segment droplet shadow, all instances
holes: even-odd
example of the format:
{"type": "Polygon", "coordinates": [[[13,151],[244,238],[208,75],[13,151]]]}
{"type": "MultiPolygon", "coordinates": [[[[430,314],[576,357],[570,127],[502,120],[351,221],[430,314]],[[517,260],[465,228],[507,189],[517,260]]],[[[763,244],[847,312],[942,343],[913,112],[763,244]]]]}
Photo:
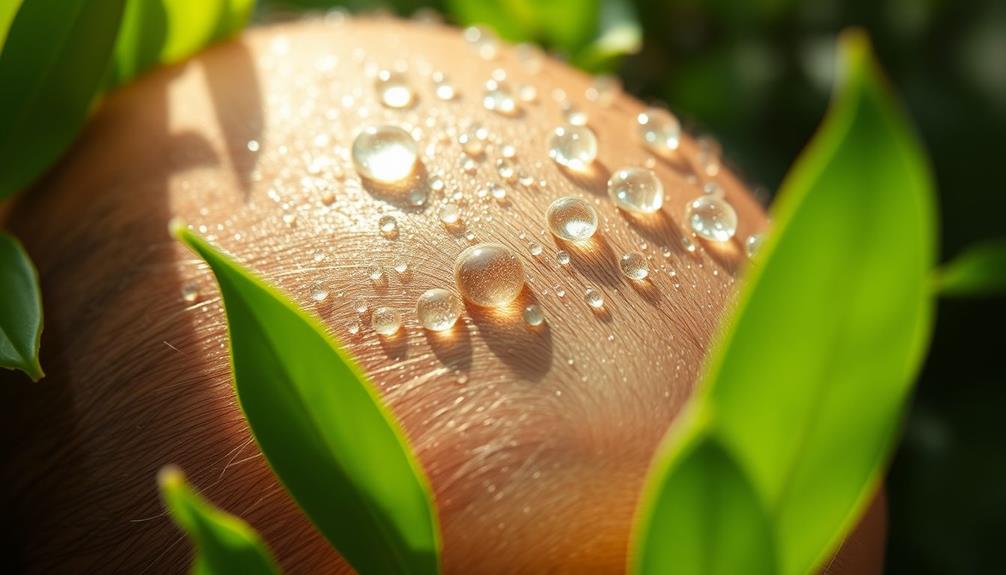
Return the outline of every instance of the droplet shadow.
{"type": "Polygon", "coordinates": [[[465,321],[459,320],[451,329],[439,332],[423,329],[424,336],[434,354],[444,366],[455,371],[459,371],[468,375],[471,369],[473,354],[470,327],[465,321]]]}
{"type": "Polygon", "coordinates": [[[599,234],[596,234],[584,242],[570,242],[557,238],[553,238],[558,248],[566,251],[570,256],[570,267],[594,282],[610,286],[621,284],[620,272],[615,254],[605,238],[599,234]]]}
{"type": "Polygon", "coordinates": [[[596,195],[605,196],[607,193],[607,183],[610,177],[610,172],[604,164],[599,160],[595,160],[583,168],[578,170],[557,164],[556,165],[564,176],[579,187],[587,190],[596,195]]]}
{"type": "Polygon", "coordinates": [[[540,326],[531,328],[523,321],[522,312],[525,307],[538,302],[537,298],[526,285],[516,299],[504,308],[486,308],[465,302],[468,316],[477,329],[483,341],[494,355],[521,377],[534,381],[539,381],[549,372],[552,363],[553,351],[551,332],[547,321],[540,326]]]}
{"type": "Polygon", "coordinates": [[[412,213],[418,213],[425,210],[431,194],[428,179],[428,173],[424,163],[419,161],[413,172],[401,182],[394,184],[373,181],[361,176],[361,186],[375,199],[388,203],[404,211],[412,213]],[[410,198],[421,196],[424,200],[420,203],[414,203],[410,198]]]}

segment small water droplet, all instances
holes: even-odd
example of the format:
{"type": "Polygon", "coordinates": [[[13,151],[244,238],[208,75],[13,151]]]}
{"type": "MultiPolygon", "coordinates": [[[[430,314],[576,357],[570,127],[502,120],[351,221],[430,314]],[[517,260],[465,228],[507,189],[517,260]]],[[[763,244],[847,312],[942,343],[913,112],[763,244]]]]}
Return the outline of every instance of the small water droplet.
{"type": "Polygon", "coordinates": [[[409,107],[414,103],[415,95],[404,73],[385,69],[378,72],[375,82],[375,87],[379,95],[382,104],[387,107],[399,109],[409,107]]]}
{"type": "Polygon", "coordinates": [[[703,192],[708,195],[713,195],[717,196],[722,197],[724,196],[724,192],[721,186],[715,182],[707,182],[703,187],[703,192]]]}
{"type": "Polygon", "coordinates": [[[380,218],[378,224],[381,235],[389,239],[393,239],[398,236],[398,223],[397,219],[390,215],[385,215],[380,218]]]}
{"type": "Polygon", "coordinates": [[[403,260],[396,260],[393,264],[393,268],[397,274],[405,274],[408,270],[408,263],[403,260]]]}
{"type": "Polygon", "coordinates": [[[665,156],[673,152],[679,147],[681,129],[679,120],[666,110],[659,108],[648,108],[637,116],[638,132],[645,146],[655,153],[665,156]]]}
{"type": "Polygon", "coordinates": [[[532,327],[536,327],[542,325],[544,321],[544,315],[539,306],[535,304],[531,304],[524,308],[523,313],[523,318],[526,324],[532,327]]]}
{"type": "Polygon", "coordinates": [[[511,159],[516,156],[516,149],[514,145],[509,144],[501,146],[500,153],[503,158],[511,159]]]}
{"type": "Polygon", "coordinates": [[[512,182],[515,178],[515,166],[513,161],[508,158],[500,158],[496,163],[498,175],[505,180],[512,182]]]}
{"type": "Polygon", "coordinates": [[[482,97],[482,107],[488,110],[504,116],[516,116],[520,111],[517,102],[507,89],[499,86],[487,89],[485,93],[482,97]]]}
{"type": "Polygon", "coordinates": [[[506,199],[507,194],[506,189],[502,186],[498,184],[491,184],[490,191],[493,198],[498,201],[502,201],[506,199]]]}
{"type": "Polygon", "coordinates": [[[585,299],[589,306],[595,309],[601,309],[604,305],[604,297],[599,291],[593,288],[588,288],[585,293],[585,299]]]}
{"type": "Polygon", "coordinates": [[[182,287],[181,294],[182,300],[187,303],[193,303],[197,301],[200,297],[200,293],[197,286],[194,284],[187,284],[182,287]]]}
{"type": "Polygon", "coordinates": [[[354,311],[361,315],[367,312],[369,308],[367,301],[361,299],[356,301],[353,305],[354,311]]]}
{"type": "Polygon", "coordinates": [[[537,99],[537,90],[535,86],[528,84],[524,84],[519,87],[518,94],[519,98],[522,102],[529,103],[535,102],[537,99]]]}
{"type": "Polygon", "coordinates": [[[649,266],[645,256],[637,252],[629,252],[621,256],[619,263],[622,273],[629,279],[638,281],[646,279],[649,274],[649,266]]]}
{"type": "Polygon", "coordinates": [[[561,250],[556,253],[557,260],[559,264],[564,266],[570,264],[570,257],[569,253],[563,250],[561,250]]]}
{"type": "Polygon", "coordinates": [[[455,274],[458,288],[463,297],[480,306],[505,306],[514,300],[523,289],[525,278],[523,266],[514,252],[508,248],[499,244],[481,243],[467,248],[458,257],[455,264],[455,274]]]}
{"type": "Polygon", "coordinates": [[[444,101],[448,101],[454,99],[456,95],[456,91],[452,84],[446,83],[436,84],[435,90],[435,94],[437,98],[444,101]]]}
{"type": "Polygon", "coordinates": [[[382,306],[375,309],[371,317],[372,326],[375,332],[383,336],[389,336],[395,334],[400,330],[402,321],[400,312],[392,308],[382,306]]]}
{"type": "Polygon", "coordinates": [[[758,253],[762,246],[764,241],[764,236],[760,233],[756,233],[748,236],[745,241],[745,250],[748,257],[752,258],[758,253]]]}
{"type": "Polygon", "coordinates": [[[453,203],[447,203],[440,207],[438,214],[440,221],[445,225],[450,226],[456,224],[459,220],[460,214],[458,206],[453,203]]]}
{"type": "Polygon", "coordinates": [[[531,255],[536,257],[541,255],[543,248],[541,244],[537,243],[530,244],[529,250],[531,255]]]}
{"type": "Polygon", "coordinates": [[[324,301],[328,298],[329,292],[325,289],[319,286],[317,286],[312,290],[311,297],[314,301],[319,303],[324,301]]]}
{"type": "Polygon", "coordinates": [[[583,170],[595,160],[598,146],[596,137],[592,130],[585,126],[578,126],[567,125],[556,127],[549,141],[548,154],[555,162],[565,167],[575,170],[583,170]]]}
{"type": "Polygon", "coordinates": [[[588,122],[588,115],[583,111],[573,106],[567,106],[563,113],[565,121],[569,124],[575,126],[585,126],[588,122]]]}
{"type": "Polygon", "coordinates": [[[481,58],[485,60],[492,60],[496,58],[499,50],[498,41],[494,33],[488,29],[478,26],[470,26],[464,30],[463,35],[465,39],[476,51],[481,58]]]}
{"type": "Polygon", "coordinates": [[[682,243],[687,251],[690,253],[695,253],[696,249],[696,245],[694,241],[688,236],[682,236],[682,243]]]}
{"type": "Polygon", "coordinates": [[[561,197],[553,202],[547,210],[546,219],[550,230],[553,234],[562,239],[575,242],[585,241],[594,235],[597,229],[598,221],[596,210],[587,202],[581,199],[573,197],[561,197]]]}
{"type": "Polygon", "coordinates": [[[737,222],[737,215],[732,206],[724,200],[715,196],[703,196],[692,201],[686,206],[685,217],[694,233],[706,239],[716,241],[726,241],[732,238],[736,232],[737,222]]]}
{"type": "Polygon", "coordinates": [[[452,328],[459,318],[461,311],[461,304],[459,298],[449,291],[441,288],[434,288],[422,293],[417,302],[417,317],[420,324],[426,329],[433,331],[443,331],[452,328]]]}
{"type": "Polygon", "coordinates": [[[662,183],[653,171],[645,168],[633,167],[618,169],[608,181],[607,187],[609,195],[619,208],[636,213],[647,214],[655,212],[661,208],[663,201],[664,191],[662,183]]]}
{"type": "Polygon", "coordinates": [[[368,126],[355,138],[352,148],[352,157],[356,171],[365,179],[388,184],[400,182],[412,174],[415,169],[418,159],[416,142],[409,133],[396,125],[368,126]]]}
{"type": "Polygon", "coordinates": [[[522,43],[514,46],[514,54],[517,60],[526,71],[532,74],[537,74],[541,69],[543,65],[545,57],[544,51],[537,45],[529,43],[522,43]]]}
{"type": "Polygon", "coordinates": [[[376,282],[381,280],[384,274],[382,266],[376,263],[369,265],[367,270],[367,274],[370,280],[376,282]]]}
{"type": "Polygon", "coordinates": [[[352,335],[357,335],[360,331],[361,327],[359,321],[352,321],[347,324],[347,331],[352,335]]]}

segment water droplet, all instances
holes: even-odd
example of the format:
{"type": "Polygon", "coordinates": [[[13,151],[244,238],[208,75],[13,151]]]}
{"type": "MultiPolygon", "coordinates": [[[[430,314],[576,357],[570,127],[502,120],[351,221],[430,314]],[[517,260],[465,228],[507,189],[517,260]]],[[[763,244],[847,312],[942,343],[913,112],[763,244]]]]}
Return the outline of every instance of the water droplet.
{"type": "Polygon", "coordinates": [[[450,226],[455,224],[458,222],[460,215],[459,209],[457,205],[453,203],[447,203],[440,207],[438,214],[440,221],[445,225],[450,226]]]}
{"type": "Polygon", "coordinates": [[[409,133],[397,126],[385,125],[367,127],[355,138],[352,148],[352,157],[356,171],[365,179],[387,184],[400,182],[412,174],[416,166],[418,159],[416,142],[409,133]]]}
{"type": "Polygon", "coordinates": [[[499,244],[481,243],[465,249],[458,257],[455,264],[455,274],[459,290],[465,298],[480,306],[505,306],[514,300],[523,288],[525,279],[523,266],[514,252],[508,248],[499,244]]]}
{"type": "Polygon", "coordinates": [[[425,328],[432,331],[443,331],[452,328],[459,318],[461,311],[461,303],[457,296],[445,289],[439,288],[433,288],[425,292],[419,297],[416,310],[419,323],[425,328]]]}
{"type": "Polygon", "coordinates": [[[682,243],[687,251],[690,253],[695,253],[696,249],[696,245],[695,244],[690,237],[686,236],[682,236],[682,243]]]}
{"type": "Polygon", "coordinates": [[[760,233],[755,233],[747,237],[745,241],[745,250],[748,257],[752,258],[758,253],[762,246],[764,241],[764,236],[760,233]]]}
{"type": "Polygon", "coordinates": [[[535,304],[530,304],[523,311],[523,318],[526,324],[533,327],[540,326],[544,321],[544,316],[542,311],[539,306],[535,304]]]}
{"type": "Polygon", "coordinates": [[[686,206],[685,217],[694,233],[706,239],[717,241],[726,241],[732,238],[736,232],[737,222],[737,215],[732,206],[724,200],[714,196],[703,196],[692,201],[686,206]]]}
{"type": "Polygon", "coordinates": [[[347,324],[347,330],[351,335],[355,335],[359,333],[361,328],[359,321],[353,321],[347,324]]]}
{"type": "Polygon", "coordinates": [[[602,294],[597,290],[593,288],[588,288],[585,293],[585,299],[588,304],[593,308],[598,309],[604,307],[604,298],[602,294]]]}
{"type": "Polygon", "coordinates": [[[405,274],[408,270],[408,263],[403,260],[396,260],[393,264],[393,268],[397,274],[405,274]]]}
{"type": "Polygon", "coordinates": [[[513,181],[515,178],[515,166],[513,161],[508,158],[502,158],[496,161],[497,171],[501,178],[507,181],[513,181]]]}
{"type": "Polygon", "coordinates": [[[531,255],[536,257],[541,255],[543,248],[541,244],[537,243],[530,244],[529,250],[531,255]]]}
{"type": "Polygon", "coordinates": [[[531,103],[537,101],[537,90],[534,85],[525,84],[520,86],[518,93],[518,95],[521,101],[527,103],[531,103]]]}
{"type": "Polygon", "coordinates": [[[200,294],[198,288],[195,284],[187,284],[182,287],[181,294],[182,300],[187,303],[193,303],[199,300],[200,294]]]}
{"type": "Polygon", "coordinates": [[[619,263],[622,273],[629,279],[638,281],[646,279],[649,274],[649,266],[645,256],[637,252],[629,252],[621,256],[619,263]]]}
{"type": "Polygon", "coordinates": [[[520,110],[518,105],[512,94],[503,86],[492,80],[487,83],[486,90],[483,97],[483,107],[488,110],[498,113],[505,116],[515,116],[519,114],[520,110]]]}
{"type": "Polygon", "coordinates": [[[326,300],[329,294],[328,290],[325,289],[319,286],[317,286],[312,290],[311,297],[315,302],[322,302],[326,300]]]}
{"type": "Polygon", "coordinates": [[[571,125],[576,126],[585,126],[588,122],[588,117],[585,112],[573,106],[569,106],[565,108],[563,115],[566,122],[571,125]]]}
{"type": "Polygon", "coordinates": [[[724,193],[721,186],[715,182],[707,182],[703,187],[703,192],[708,195],[713,195],[723,197],[724,193]]]}
{"type": "Polygon", "coordinates": [[[673,152],[679,147],[681,131],[680,123],[676,117],[666,110],[659,108],[648,108],[637,116],[638,132],[644,144],[653,152],[665,156],[673,152]]]}
{"type": "Polygon", "coordinates": [[[489,134],[477,128],[473,128],[458,135],[458,142],[461,146],[464,153],[471,158],[478,158],[482,156],[485,146],[485,141],[489,134]]]}
{"type": "Polygon", "coordinates": [[[559,264],[564,266],[570,264],[570,257],[569,253],[563,250],[561,250],[556,253],[557,260],[559,264]]]}
{"type": "Polygon", "coordinates": [[[356,301],[353,305],[354,309],[358,314],[362,314],[366,313],[369,307],[367,301],[361,299],[356,301]]]}
{"type": "Polygon", "coordinates": [[[367,273],[368,277],[373,281],[376,282],[381,280],[383,276],[383,268],[379,264],[375,263],[368,266],[367,273]]]}
{"type": "Polygon", "coordinates": [[[454,99],[456,95],[456,91],[452,84],[446,83],[441,83],[436,85],[435,90],[435,94],[438,99],[446,101],[454,99]]]}
{"type": "Polygon", "coordinates": [[[247,142],[246,146],[249,152],[258,152],[260,149],[260,143],[256,140],[252,139],[247,142]]]}
{"type": "Polygon", "coordinates": [[[594,78],[592,83],[586,90],[585,95],[588,101],[595,102],[600,105],[606,107],[610,106],[621,89],[621,84],[618,78],[612,75],[599,75],[594,78]]]}
{"type": "Polygon", "coordinates": [[[485,28],[478,26],[472,26],[465,29],[463,35],[465,39],[476,51],[481,58],[485,60],[492,60],[497,57],[499,49],[498,42],[493,32],[485,28]]]}
{"type": "Polygon", "coordinates": [[[410,107],[414,102],[415,96],[406,76],[400,72],[389,70],[380,70],[375,81],[375,87],[379,95],[382,104],[388,107],[398,109],[410,107]]]}
{"type": "Polygon", "coordinates": [[[375,332],[383,336],[389,336],[398,332],[401,327],[401,314],[397,310],[387,307],[377,307],[372,314],[372,326],[375,332]]]}
{"type": "Polygon", "coordinates": [[[500,151],[502,158],[513,159],[516,155],[516,147],[510,144],[506,144],[501,147],[500,151]]]}
{"type": "MultiPolygon", "coordinates": [[[[553,234],[562,239],[575,242],[585,241],[594,235],[597,229],[598,217],[595,209],[587,202],[581,199],[573,197],[561,197],[553,202],[547,210],[546,217],[549,228],[553,234]]],[[[568,254],[566,256],[568,262],[568,254]]]]}
{"type": "Polygon", "coordinates": [[[388,239],[392,239],[398,236],[398,223],[397,219],[389,215],[385,215],[380,218],[378,224],[381,235],[388,239]]]}
{"type": "Polygon", "coordinates": [[[583,170],[595,160],[598,146],[596,136],[590,128],[583,126],[575,126],[568,125],[556,127],[549,141],[549,157],[562,166],[575,170],[583,170]]]}
{"type": "Polygon", "coordinates": [[[610,178],[607,185],[609,195],[619,208],[632,212],[646,214],[655,212],[661,208],[663,200],[664,192],[662,183],[653,171],[648,169],[635,167],[618,169],[610,178]]]}
{"type": "Polygon", "coordinates": [[[507,194],[506,189],[502,186],[498,184],[492,184],[490,190],[493,198],[498,201],[502,201],[506,199],[507,194]]]}

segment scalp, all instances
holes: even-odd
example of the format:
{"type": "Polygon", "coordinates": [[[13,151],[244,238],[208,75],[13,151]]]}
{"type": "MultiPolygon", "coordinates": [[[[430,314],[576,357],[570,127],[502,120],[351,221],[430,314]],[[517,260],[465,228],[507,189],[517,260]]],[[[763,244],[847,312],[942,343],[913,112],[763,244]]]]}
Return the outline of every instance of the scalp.
{"type": "Polygon", "coordinates": [[[704,170],[697,141],[687,136],[674,158],[650,158],[633,130],[642,103],[622,94],[605,107],[584,98],[590,78],[554,60],[529,74],[509,48],[486,62],[452,28],[363,19],[339,24],[315,20],[255,29],[184,64],[157,71],[108,97],[66,159],[10,211],[7,224],[21,237],[40,268],[47,318],[42,357],[49,377],[37,387],[4,381],[9,464],[2,470],[14,496],[7,505],[23,527],[17,535],[22,564],[30,571],[183,571],[189,549],[161,512],[153,479],[159,466],[175,462],[216,504],[249,520],[265,537],[290,572],[346,569],[276,483],[250,437],[230,389],[225,317],[209,270],[167,236],[167,221],[178,216],[322,320],[365,369],[407,431],[435,490],[448,572],[617,572],[624,568],[628,534],[636,498],[654,448],[694,387],[706,348],[744,262],[740,240],[686,250],[682,208],[710,180],[719,184],[740,215],[739,239],[765,227],[765,215],[746,189],[725,167],[713,176],[704,170]],[[528,284],[511,309],[489,311],[469,305],[456,328],[443,335],[421,330],[413,312],[417,297],[430,287],[453,289],[453,260],[473,239],[513,248],[527,269],[528,284]],[[353,136],[375,122],[406,126],[419,140],[428,201],[414,208],[399,191],[376,188],[358,179],[348,158],[353,136]],[[565,173],[547,158],[547,137],[563,119],[557,89],[586,113],[599,141],[598,163],[587,173],[565,173]],[[604,192],[609,173],[622,166],[651,164],[666,187],[665,209],[653,217],[636,219],[616,210],[604,192]],[[595,202],[602,223],[597,237],[587,248],[571,249],[548,234],[543,214],[551,201],[565,194],[595,202]],[[482,85],[497,68],[505,70],[509,85],[534,85],[539,96],[512,119],[481,108],[482,85]],[[369,72],[405,63],[419,100],[407,111],[381,107],[369,72]],[[355,308],[359,302],[398,308],[407,321],[396,337],[379,339],[355,308]],[[490,145],[469,173],[457,136],[476,123],[488,129],[490,145]],[[620,275],[616,259],[625,251],[648,255],[653,277],[635,284],[620,275]],[[505,182],[495,168],[503,145],[513,145],[518,169],[532,184],[505,182]],[[445,229],[435,214],[458,191],[465,225],[445,229]],[[460,96],[445,103],[433,95],[431,71],[443,71],[460,96]],[[527,329],[519,311],[535,301],[548,319],[543,329],[527,329]],[[399,221],[395,239],[381,237],[376,220],[389,213],[399,221]],[[506,202],[479,197],[479,189],[497,181],[507,188],[506,202]],[[588,286],[604,293],[606,306],[596,313],[582,299],[588,286]],[[384,267],[384,282],[370,282],[365,271],[375,261],[384,267]],[[569,267],[555,261],[560,248],[573,256],[569,267]],[[320,289],[329,293],[320,303],[311,296],[320,289]],[[195,289],[195,302],[181,295],[195,289]]]}

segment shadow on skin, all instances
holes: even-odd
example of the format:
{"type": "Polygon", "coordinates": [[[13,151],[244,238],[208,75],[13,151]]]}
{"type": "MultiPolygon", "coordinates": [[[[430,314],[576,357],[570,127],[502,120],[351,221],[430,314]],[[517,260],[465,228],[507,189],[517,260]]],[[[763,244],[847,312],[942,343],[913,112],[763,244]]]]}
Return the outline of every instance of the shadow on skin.
{"type": "Polygon", "coordinates": [[[466,309],[468,316],[479,332],[481,340],[488,346],[492,353],[513,371],[530,380],[539,381],[549,372],[552,363],[553,349],[551,333],[546,322],[535,328],[531,328],[523,321],[522,312],[526,306],[537,303],[537,298],[526,285],[523,290],[511,304],[504,308],[492,308],[482,307],[466,302],[466,309]]]}
{"type": "Polygon", "coordinates": [[[556,165],[561,173],[579,187],[597,195],[607,197],[607,183],[610,176],[610,172],[600,160],[595,160],[581,170],[576,170],[557,164],[556,165]]]}
{"type": "Polygon", "coordinates": [[[608,286],[619,286],[622,282],[616,255],[604,237],[599,234],[595,234],[585,242],[568,242],[558,238],[554,238],[558,248],[567,251],[570,256],[570,266],[575,269],[577,273],[596,283],[608,286]]]}
{"type": "Polygon", "coordinates": [[[426,207],[425,199],[430,197],[430,191],[428,179],[428,173],[424,163],[419,161],[413,173],[403,182],[397,185],[374,181],[361,177],[361,185],[373,198],[392,205],[404,211],[411,213],[421,213],[426,207]],[[421,194],[425,201],[418,206],[409,201],[409,197],[416,193],[421,194]]]}
{"type": "Polygon", "coordinates": [[[426,341],[430,346],[434,354],[445,367],[454,371],[459,371],[470,376],[473,352],[470,330],[475,329],[467,324],[462,317],[450,330],[438,332],[423,329],[426,341]]]}

